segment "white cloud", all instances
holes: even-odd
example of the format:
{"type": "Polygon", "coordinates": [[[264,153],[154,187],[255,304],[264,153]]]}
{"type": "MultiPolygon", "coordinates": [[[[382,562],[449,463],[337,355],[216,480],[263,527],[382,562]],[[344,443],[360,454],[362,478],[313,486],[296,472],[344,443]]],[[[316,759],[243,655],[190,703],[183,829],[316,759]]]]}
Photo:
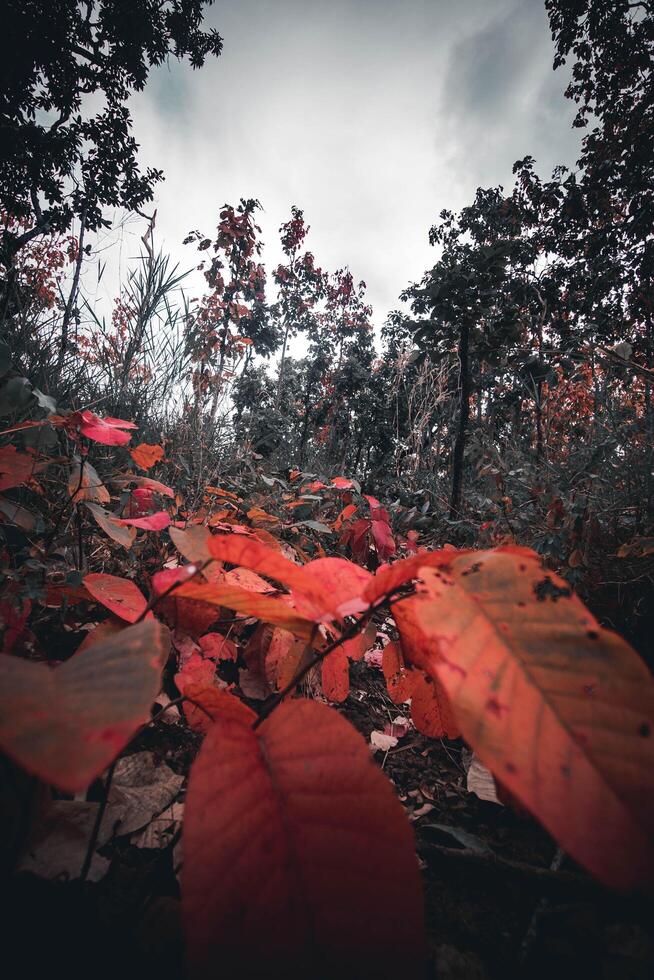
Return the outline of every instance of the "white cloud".
{"type": "Polygon", "coordinates": [[[258,197],[265,210],[261,217],[268,267],[278,260],[277,229],[296,203],[312,227],[308,243],[322,268],[335,269],[348,264],[357,279],[365,279],[378,326],[398,303],[398,293],[434,263],[435,255],[427,241],[428,230],[443,207],[456,209],[470,201],[478,184],[510,183],[513,160],[530,152],[548,168],[556,162],[572,162],[576,138],[569,131],[570,111],[563,100],[564,77],[551,71],[552,45],[541,0],[354,0],[325,3],[320,0],[224,0],[210,8],[209,22],[225,36],[224,54],[197,72],[174,61],[153,73],[144,93],[133,99],[136,138],[141,145],[143,162],[165,169],[166,181],[157,187],[158,239],[184,268],[194,265],[195,254],[179,244],[189,230],[197,227],[212,235],[220,206],[243,197],[258,197]]]}

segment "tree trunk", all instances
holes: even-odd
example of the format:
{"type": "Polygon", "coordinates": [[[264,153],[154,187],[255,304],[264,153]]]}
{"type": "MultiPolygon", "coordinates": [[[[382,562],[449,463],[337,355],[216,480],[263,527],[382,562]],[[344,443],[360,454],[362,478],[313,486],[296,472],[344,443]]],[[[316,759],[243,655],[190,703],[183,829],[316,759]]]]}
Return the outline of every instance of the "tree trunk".
{"type": "Polygon", "coordinates": [[[78,292],[83,256],[83,248],[85,229],[85,209],[81,215],[81,223],[78,244],[78,251],[72,284],[66,305],[62,321],[59,353],[56,368],[55,379],[59,381],[68,347],[69,326],[78,292]]]}
{"type": "Polygon", "coordinates": [[[284,338],[279,370],[277,390],[275,404],[275,408],[279,408],[281,400],[283,381],[284,368],[285,364],[287,345],[289,333],[289,323],[288,318],[286,318],[284,338]]]}
{"type": "Polygon", "coordinates": [[[458,352],[460,366],[459,383],[460,400],[458,426],[453,455],[453,465],[452,486],[449,516],[452,521],[460,517],[463,482],[463,470],[465,446],[470,410],[470,376],[469,353],[469,324],[465,321],[461,327],[461,331],[458,352]]]}

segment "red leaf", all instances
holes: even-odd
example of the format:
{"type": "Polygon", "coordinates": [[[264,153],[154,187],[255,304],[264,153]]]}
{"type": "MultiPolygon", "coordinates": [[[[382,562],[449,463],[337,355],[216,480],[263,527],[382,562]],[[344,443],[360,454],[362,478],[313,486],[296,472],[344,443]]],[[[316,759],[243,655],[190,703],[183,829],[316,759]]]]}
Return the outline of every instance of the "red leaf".
{"type": "Polygon", "coordinates": [[[354,595],[358,595],[370,579],[370,573],[343,558],[325,558],[316,560],[304,566],[298,566],[283,556],[255,540],[235,535],[219,535],[213,537],[209,543],[209,548],[213,556],[222,561],[244,566],[292,588],[297,610],[305,618],[318,620],[336,614],[338,606],[354,595]]]}
{"type": "Polygon", "coordinates": [[[257,718],[256,714],[233,694],[215,684],[210,687],[199,686],[189,683],[184,687],[184,694],[196,704],[184,701],[184,713],[189,725],[193,730],[207,734],[216,719],[226,720],[230,718],[249,725],[257,718]]]}
{"type": "Polygon", "coordinates": [[[114,638],[83,650],[55,669],[14,656],[0,657],[0,747],[22,767],[63,791],[73,793],[86,788],[120,753],[139,726],[148,719],[150,706],[160,689],[162,667],[169,653],[168,631],[153,619],[125,629],[114,638]]]}
{"type": "Polygon", "coordinates": [[[282,704],[255,732],[238,717],[218,717],[210,729],[191,772],[186,800],[182,912],[191,975],[213,975],[217,962],[225,976],[263,976],[312,977],[319,962],[321,976],[342,976],[345,962],[348,975],[387,979],[420,975],[425,947],[421,885],[412,832],[390,783],[372,761],[370,751],[358,733],[330,707],[298,699],[282,704]]]}
{"type": "Polygon", "coordinates": [[[0,491],[21,485],[29,480],[35,471],[36,465],[35,458],[28,454],[18,452],[13,444],[0,447],[0,491]]]}
{"type": "Polygon", "coordinates": [[[349,544],[352,554],[356,561],[366,563],[368,559],[370,549],[368,537],[368,533],[371,527],[371,521],[365,518],[361,518],[348,528],[341,539],[343,544],[349,544]]]}
{"type": "Polygon", "coordinates": [[[147,488],[138,488],[131,491],[128,507],[131,517],[147,516],[154,505],[154,491],[147,488]]]}
{"type": "Polygon", "coordinates": [[[91,595],[99,602],[120,618],[133,623],[140,617],[147,606],[147,601],[136,585],[130,580],[102,573],[91,573],[83,578],[83,584],[91,595]]]}
{"type": "MultiPolygon", "coordinates": [[[[187,586],[182,585],[157,603],[156,610],[170,626],[187,632],[197,637],[205,634],[219,616],[214,605],[201,601],[195,601],[195,597],[183,597],[182,592],[187,586]]],[[[166,570],[156,573],[151,580],[152,591],[155,596],[161,596],[176,583],[185,583],[195,572],[195,566],[189,565],[166,570]]],[[[194,583],[188,583],[192,588],[194,583]]]]}
{"type": "Polygon", "coordinates": [[[77,426],[81,434],[92,440],[102,444],[118,446],[127,444],[132,436],[127,432],[122,430],[138,428],[134,423],[109,417],[103,419],[88,410],[69,416],[69,422],[77,426]]]}
{"type": "Polygon", "coordinates": [[[381,561],[385,561],[395,553],[396,549],[395,542],[392,535],[390,526],[385,521],[373,519],[371,523],[371,530],[378,556],[381,561]]]}
{"type": "Polygon", "coordinates": [[[238,650],[235,644],[226,637],[219,633],[208,633],[199,638],[199,643],[205,657],[219,660],[236,661],[238,656],[238,650]]]}
{"type": "Polygon", "coordinates": [[[168,513],[164,511],[160,511],[146,517],[142,517],[125,519],[119,519],[117,523],[124,526],[132,526],[140,529],[157,531],[162,530],[168,527],[170,523],[170,517],[168,513]]]}

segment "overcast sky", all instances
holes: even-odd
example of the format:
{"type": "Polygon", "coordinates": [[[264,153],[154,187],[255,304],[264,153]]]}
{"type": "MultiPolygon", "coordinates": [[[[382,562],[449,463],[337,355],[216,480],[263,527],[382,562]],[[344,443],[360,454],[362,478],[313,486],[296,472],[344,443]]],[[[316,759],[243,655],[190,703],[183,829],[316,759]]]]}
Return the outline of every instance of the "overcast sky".
{"type": "MultiPolygon", "coordinates": [[[[145,92],[133,99],[134,129],[143,162],[165,169],[166,181],[157,188],[158,240],[185,269],[195,263],[195,255],[180,243],[191,228],[212,236],[221,204],[255,196],[264,205],[261,220],[268,269],[280,258],[276,231],[294,204],[303,209],[311,230],[307,243],[321,266],[330,270],[349,265],[356,279],[365,279],[377,326],[398,303],[398,293],[432,266],[437,256],[428,244],[428,230],[442,208],[458,208],[470,202],[478,185],[511,184],[512,163],[528,153],[536,157],[541,174],[548,175],[556,163],[575,163],[580,133],[570,128],[573,106],[563,98],[567,75],[552,70],[553,48],[542,0],[219,0],[209,9],[208,20],[224,37],[224,52],[198,72],[174,61],[152,73],[145,92]]],[[[137,237],[124,243],[123,257],[136,250],[137,237]]]]}

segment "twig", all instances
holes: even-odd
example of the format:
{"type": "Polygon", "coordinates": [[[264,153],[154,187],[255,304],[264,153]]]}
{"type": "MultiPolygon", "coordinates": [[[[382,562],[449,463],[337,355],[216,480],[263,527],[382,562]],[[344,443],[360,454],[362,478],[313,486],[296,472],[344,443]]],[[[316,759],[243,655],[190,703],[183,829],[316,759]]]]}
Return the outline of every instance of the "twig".
{"type": "Polygon", "coordinates": [[[423,841],[418,843],[418,849],[426,859],[433,857],[444,861],[467,866],[495,874],[503,872],[525,884],[549,892],[554,896],[572,891],[594,894],[606,892],[602,885],[591,878],[570,872],[558,870],[549,867],[545,868],[506,859],[494,854],[480,853],[471,850],[449,847],[435,843],[423,841]]]}
{"type": "Polygon", "coordinates": [[[85,881],[89,872],[97,844],[99,834],[103,818],[106,811],[111,785],[116,765],[118,760],[116,758],[109,768],[105,784],[103,798],[100,804],[89,842],[85,858],[80,875],[80,880],[85,881]]]}
{"type": "MultiPolygon", "coordinates": [[[[539,924],[549,905],[549,899],[542,897],[535,908],[527,931],[523,939],[518,956],[519,963],[523,965],[526,964],[530,950],[536,938],[539,924]]],[[[560,848],[557,849],[550,865],[550,871],[559,872],[563,864],[565,857],[565,852],[560,848]]]]}

